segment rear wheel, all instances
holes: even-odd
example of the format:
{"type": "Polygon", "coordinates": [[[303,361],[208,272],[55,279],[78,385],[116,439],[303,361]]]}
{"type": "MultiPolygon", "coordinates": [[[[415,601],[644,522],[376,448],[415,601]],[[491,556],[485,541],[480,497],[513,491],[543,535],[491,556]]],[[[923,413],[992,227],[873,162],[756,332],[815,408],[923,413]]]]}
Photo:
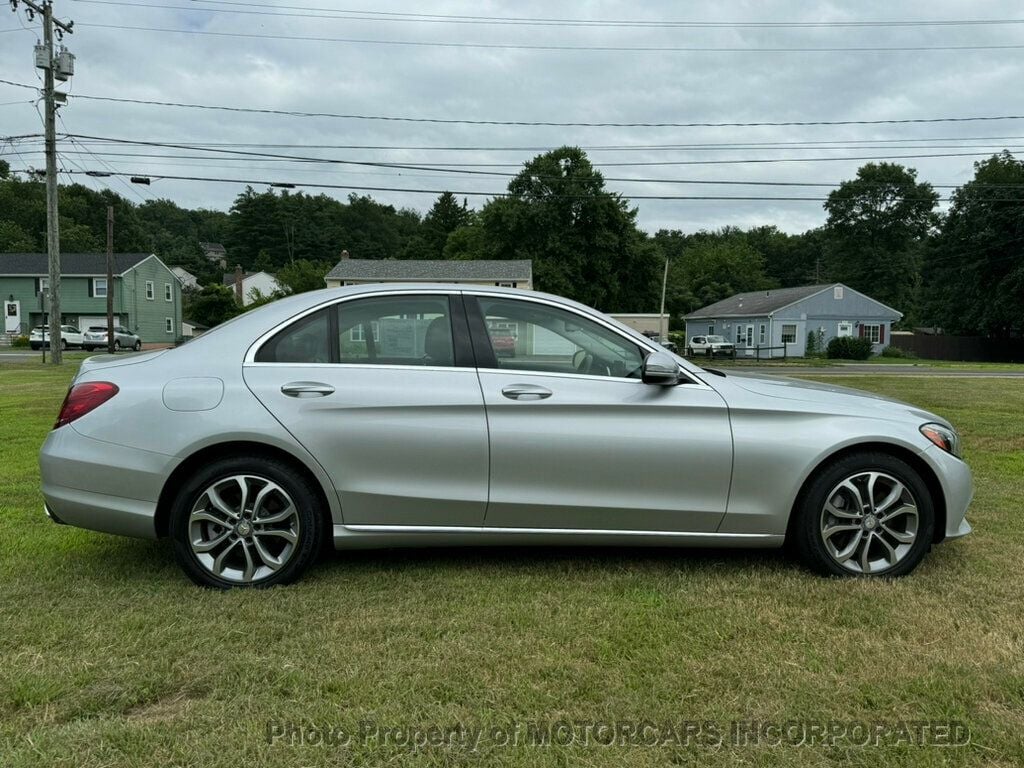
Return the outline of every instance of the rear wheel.
{"type": "Polygon", "coordinates": [[[933,499],[920,475],[906,462],[887,454],[871,452],[847,456],[824,468],[812,482],[802,499],[792,531],[794,548],[803,562],[813,570],[826,575],[853,576],[900,576],[911,572],[920,562],[929,549],[933,539],[935,520],[933,499]]]}
{"type": "Polygon", "coordinates": [[[68,346],[67,342],[65,339],[61,339],[60,346],[61,350],[67,350],[68,346]]]}
{"type": "Polygon", "coordinates": [[[113,345],[114,349],[115,352],[120,351],[121,347],[121,345],[119,340],[115,340],[113,345]]]}
{"type": "Polygon", "coordinates": [[[238,457],[220,460],[196,473],[182,488],[171,511],[170,531],[179,565],[196,584],[223,589],[242,586],[263,587],[288,583],[298,579],[319,552],[323,538],[323,511],[314,488],[288,465],[274,459],[238,457]]]}

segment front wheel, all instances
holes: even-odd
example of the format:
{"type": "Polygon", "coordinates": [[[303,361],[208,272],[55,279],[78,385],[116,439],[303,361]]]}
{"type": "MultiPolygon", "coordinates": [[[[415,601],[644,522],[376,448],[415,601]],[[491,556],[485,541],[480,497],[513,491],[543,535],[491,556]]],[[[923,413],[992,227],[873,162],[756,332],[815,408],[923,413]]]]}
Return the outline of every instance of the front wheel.
{"type": "Polygon", "coordinates": [[[794,547],[801,560],[812,570],[825,575],[848,576],[901,576],[913,571],[930,548],[934,533],[935,517],[933,500],[926,485],[916,470],[902,460],[887,454],[871,452],[849,455],[824,468],[803,494],[791,532],[794,547]]]}
{"type": "Polygon", "coordinates": [[[323,534],[323,509],[314,488],[288,465],[273,459],[258,457],[234,457],[220,460],[198,471],[182,488],[171,511],[170,530],[178,562],[189,577],[197,584],[222,589],[234,587],[264,587],[292,582],[299,578],[320,551],[323,534]]]}
{"type": "Polygon", "coordinates": [[[142,350],[142,346],[141,341],[137,340],[133,346],[133,350],[137,352],[142,350]]]}

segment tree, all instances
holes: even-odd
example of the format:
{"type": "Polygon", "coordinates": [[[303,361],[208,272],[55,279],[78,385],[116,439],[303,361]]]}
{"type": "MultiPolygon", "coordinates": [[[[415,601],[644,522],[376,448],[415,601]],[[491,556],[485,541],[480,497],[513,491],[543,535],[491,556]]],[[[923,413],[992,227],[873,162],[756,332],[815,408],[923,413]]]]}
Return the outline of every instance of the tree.
{"type": "Polygon", "coordinates": [[[939,222],[934,210],[939,198],[929,183],[916,182],[916,171],[893,163],[869,163],[859,168],[856,179],[844,182],[830,194],[824,206],[828,214],[826,229],[830,242],[832,258],[830,268],[833,277],[906,314],[913,310],[920,281],[920,262],[926,239],[939,222]]]}
{"type": "Polygon", "coordinates": [[[277,280],[292,293],[298,293],[325,288],[325,275],[334,265],[323,261],[312,261],[301,259],[279,269],[276,275],[277,280]]]}
{"type": "Polygon", "coordinates": [[[229,319],[239,313],[241,309],[236,303],[235,295],[232,289],[222,284],[211,284],[204,287],[193,295],[187,296],[190,300],[183,305],[183,316],[202,325],[213,327],[229,319]]]}
{"type": "Polygon", "coordinates": [[[1000,336],[1021,335],[1024,331],[1024,258],[1024,162],[1005,151],[975,165],[975,177],[955,191],[941,232],[929,250],[924,266],[925,290],[924,320],[951,333],[1000,336]]]}
{"type": "Polygon", "coordinates": [[[539,289],[564,295],[607,311],[656,310],[660,285],[660,262],[655,248],[635,226],[636,213],[621,196],[604,190],[604,178],[592,166],[582,149],[564,147],[533,158],[508,185],[508,196],[489,201],[480,212],[484,251],[476,255],[502,259],[532,259],[535,286],[539,289]]]}
{"type": "Polygon", "coordinates": [[[454,195],[449,192],[443,192],[435,202],[423,220],[424,239],[426,246],[431,252],[433,258],[442,258],[444,249],[450,234],[470,222],[472,215],[465,200],[460,205],[454,195]]]}
{"type": "Polygon", "coordinates": [[[37,247],[35,240],[16,222],[0,220],[0,252],[37,252],[37,247]]]}

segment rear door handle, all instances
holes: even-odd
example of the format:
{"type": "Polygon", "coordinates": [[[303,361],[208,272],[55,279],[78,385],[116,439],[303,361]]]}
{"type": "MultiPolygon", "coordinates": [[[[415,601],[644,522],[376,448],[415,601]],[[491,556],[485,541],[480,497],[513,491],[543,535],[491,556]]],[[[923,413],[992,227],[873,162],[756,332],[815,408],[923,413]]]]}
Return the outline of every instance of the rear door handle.
{"type": "Polygon", "coordinates": [[[281,387],[281,392],[287,396],[299,398],[322,397],[332,394],[336,389],[332,386],[327,384],[316,382],[292,382],[286,384],[281,387]]]}
{"type": "Polygon", "coordinates": [[[508,399],[527,401],[546,399],[552,395],[552,391],[544,387],[535,385],[525,384],[512,384],[506,386],[501,390],[503,395],[508,399]]]}

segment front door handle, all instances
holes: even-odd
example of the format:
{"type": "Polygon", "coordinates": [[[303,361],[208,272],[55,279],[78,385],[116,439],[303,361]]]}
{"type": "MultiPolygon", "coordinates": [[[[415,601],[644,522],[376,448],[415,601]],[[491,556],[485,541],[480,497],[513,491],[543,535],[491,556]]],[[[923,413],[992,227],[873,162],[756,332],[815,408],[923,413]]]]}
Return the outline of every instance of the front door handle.
{"type": "Polygon", "coordinates": [[[552,395],[552,391],[544,387],[535,385],[525,384],[512,384],[504,387],[501,391],[504,396],[509,399],[527,401],[546,399],[552,395]]]}
{"type": "Polygon", "coordinates": [[[322,397],[332,394],[335,390],[333,386],[317,382],[293,382],[285,384],[281,388],[281,392],[287,396],[299,398],[322,397]]]}

